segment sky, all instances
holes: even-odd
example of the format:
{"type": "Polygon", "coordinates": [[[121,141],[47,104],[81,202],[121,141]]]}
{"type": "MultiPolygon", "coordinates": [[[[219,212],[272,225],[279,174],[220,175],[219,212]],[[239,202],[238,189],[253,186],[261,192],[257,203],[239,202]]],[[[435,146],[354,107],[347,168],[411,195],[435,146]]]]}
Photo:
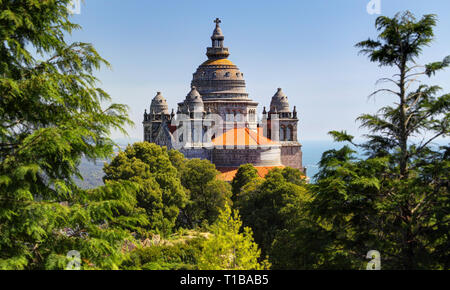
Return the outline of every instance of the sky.
{"type": "MultiPolygon", "coordinates": [[[[111,95],[113,102],[127,104],[130,108],[130,117],[135,123],[135,127],[127,127],[130,138],[139,140],[143,139],[142,115],[157,92],[161,91],[172,109],[183,100],[189,91],[193,73],[206,58],[206,47],[210,46],[210,37],[215,25],[213,21],[217,16],[222,20],[221,27],[225,37],[225,46],[230,49],[230,58],[244,74],[249,97],[258,102],[260,114],[263,106],[269,107],[271,98],[280,86],[286,94],[291,106],[296,106],[299,116],[299,141],[329,140],[327,133],[332,130],[346,130],[356,137],[365,133],[354,120],[362,113],[372,113],[382,106],[396,101],[392,96],[384,95],[367,99],[373,90],[383,87],[375,84],[377,79],[390,76],[394,73],[389,69],[379,67],[358,52],[354,45],[358,42],[377,35],[374,24],[377,14],[369,14],[366,7],[370,0],[282,0],[278,1],[248,0],[207,1],[203,0],[168,0],[160,1],[138,0],[85,0],[81,7],[80,14],[73,15],[72,21],[81,25],[83,29],[73,33],[68,40],[93,43],[101,55],[111,63],[113,69],[102,69],[95,74],[101,81],[100,86],[111,95]]],[[[450,54],[450,0],[379,0],[381,4],[381,15],[391,16],[400,11],[409,10],[419,17],[424,14],[437,14],[439,22],[435,30],[436,39],[432,45],[424,50],[419,62],[423,64],[440,60],[450,54]]],[[[424,82],[443,86],[444,92],[450,92],[450,69],[424,82]]],[[[120,133],[114,132],[112,138],[123,138],[120,133]]]]}

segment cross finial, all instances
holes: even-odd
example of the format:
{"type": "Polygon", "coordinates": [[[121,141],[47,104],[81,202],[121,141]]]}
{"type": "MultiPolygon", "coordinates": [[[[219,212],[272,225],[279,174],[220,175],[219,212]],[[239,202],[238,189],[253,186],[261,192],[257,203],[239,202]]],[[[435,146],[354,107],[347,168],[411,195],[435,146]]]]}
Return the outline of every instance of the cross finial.
{"type": "Polygon", "coordinates": [[[216,22],[216,26],[220,25],[218,24],[221,23],[221,20],[218,18],[217,17],[214,21],[215,24],[216,22]]]}

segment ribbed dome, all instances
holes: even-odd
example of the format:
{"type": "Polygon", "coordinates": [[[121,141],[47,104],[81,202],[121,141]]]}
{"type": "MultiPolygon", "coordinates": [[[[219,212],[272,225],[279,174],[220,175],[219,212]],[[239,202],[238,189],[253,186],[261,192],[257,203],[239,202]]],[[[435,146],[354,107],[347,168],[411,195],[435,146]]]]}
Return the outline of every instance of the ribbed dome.
{"type": "Polygon", "coordinates": [[[290,110],[287,96],[285,95],[281,88],[278,88],[277,92],[275,94],[272,98],[270,106],[270,112],[289,112],[290,110]]]}
{"type": "Polygon", "coordinates": [[[223,47],[223,39],[224,39],[221,28],[219,27],[220,19],[215,19],[216,27],[211,38],[212,40],[212,46],[207,48],[207,52],[208,60],[201,64],[193,75],[193,79],[191,85],[196,87],[203,99],[229,98],[248,99],[245,82],[243,75],[235,64],[227,59],[229,54],[228,49],[229,48],[223,47]]]}
{"type": "Polygon", "coordinates": [[[161,92],[157,92],[157,94],[152,100],[150,108],[150,113],[160,114],[161,113],[165,114],[169,114],[168,105],[165,99],[162,95],[161,92]]]}

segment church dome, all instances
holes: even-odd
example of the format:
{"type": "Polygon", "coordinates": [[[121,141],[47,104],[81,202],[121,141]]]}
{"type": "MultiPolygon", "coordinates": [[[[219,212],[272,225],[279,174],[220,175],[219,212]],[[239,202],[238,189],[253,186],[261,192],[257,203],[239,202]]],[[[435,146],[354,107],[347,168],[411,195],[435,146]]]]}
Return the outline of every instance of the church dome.
{"type": "Polygon", "coordinates": [[[278,88],[277,92],[275,94],[272,98],[270,106],[270,112],[289,112],[290,110],[287,96],[285,95],[281,88],[278,88]]]}
{"type": "Polygon", "coordinates": [[[192,86],[191,90],[186,97],[185,101],[185,105],[189,110],[191,112],[203,112],[204,110],[204,106],[202,98],[200,94],[197,90],[195,86],[192,86]]]}
{"type": "Polygon", "coordinates": [[[223,44],[224,37],[221,29],[219,25],[220,19],[215,19],[216,27],[211,38],[212,42],[212,46],[207,48],[207,52],[208,60],[201,64],[193,75],[193,79],[191,85],[195,86],[203,99],[218,99],[227,98],[248,99],[245,82],[243,75],[235,64],[228,59],[229,53],[228,48],[224,47],[223,44]]]}
{"type": "Polygon", "coordinates": [[[165,99],[162,95],[161,92],[157,92],[157,94],[152,100],[150,108],[150,113],[160,114],[161,113],[165,114],[169,114],[168,105],[165,99]]]}

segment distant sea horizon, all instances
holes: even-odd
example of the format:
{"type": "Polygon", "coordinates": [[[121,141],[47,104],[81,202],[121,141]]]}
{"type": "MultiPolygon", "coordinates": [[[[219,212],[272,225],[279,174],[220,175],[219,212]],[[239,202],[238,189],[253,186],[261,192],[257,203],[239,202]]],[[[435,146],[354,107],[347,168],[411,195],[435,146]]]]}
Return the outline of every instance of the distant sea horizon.
{"type": "MultiPolygon", "coordinates": [[[[324,152],[333,149],[338,149],[343,147],[346,143],[338,142],[334,142],[331,138],[328,140],[299,140],[302,146],[303,158],[302,162],[303,166],[307,168],[307,175],[312,181],[314,176],[318,171],[318,164],[324,152]]],[[[141,141],[140,139],[132,138],[119,138],[113,140],[123,149],[129,144],[141,141]]]]}
{"type": "MultiPolygon", "coordinates": [[[[331,140],[309,140],[301,141],[302,146],[303,158],[303,166],[307,168],[307,176],[312,179],[314,175],[318,172],[318,164],[322,156],[323,152],[333,149],[338,149],[345,145],[344,143],[338,143],[331,140]]],[[[140,139],[132,138],[119,138],[113,140],[123,149],[129,144],[141,141],[140,139]]]]}
{"type": "MultiPolygon", "coordinates": [[[[320,162],[323,153],[329,150],[342,148],[348,142],[335,142],[331,139],[329,140],[309,140],[299,141],[302,145],[303,160],[302,161],[304,167],[306,167],[306,175],[310,178],[310,182],[314,182],[314,176],[318,173],[319,169],[318,163],[320,162]]],[[[83,159],[80,167],[82,175],[85,180],[83,181],[79,180],[78,183],[82,188],[92,188],[103,184],[102,180],[103,174],[103,165],[105,161],[99,160],[95,164],[84,159],[83,159]]],[[[132,144],[141,141],[140,139],[130,138],[121,138],[113,140],[123,151],[128,144],[132,144]]],[[[449,144],[450,139],[447,139],[436,140],[435,144],[442,145],[449,144]]],[[[357,140],[356,143],[360,143],[365,140],[357,140]]]]}
{"type": "Polygon", "coordinates": [[[338,143],[331,140],[307,140],[300,142],[302,145],[302,158],[303,156],[302,162],[304,167],[306,167],[306,174],[312,182],[314,177],[318,172],[319,168],[318,164],[320,161],[323,153],[329,150],[342,148],[346,144],[342,143],[338,143]]]}

